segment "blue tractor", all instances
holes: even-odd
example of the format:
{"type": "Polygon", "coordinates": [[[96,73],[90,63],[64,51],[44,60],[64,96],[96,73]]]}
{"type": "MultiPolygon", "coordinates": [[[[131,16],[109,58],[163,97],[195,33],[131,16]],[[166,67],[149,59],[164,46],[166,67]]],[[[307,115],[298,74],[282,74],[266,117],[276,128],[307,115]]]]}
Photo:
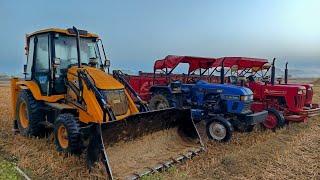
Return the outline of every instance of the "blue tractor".
{"type": "Polygon", "coordinates": [[[157,60],[154,65],[153,86],[150,88],[151,98],[149,102],[149,107],[152,109],[161,109],[171,107],[188,108],[192,108],[192,117],[197,122],[204,120],[206,123],[206,131],[209,139],[225,142],[231,139],[233,131],[236,130],[244,132],[251,132],[254,126],[264,121],[267,116],[267,111],[262,111],[257,113],[253,113],[250,108],[253,101],[253,93],[249,88],[227,84],[224,84],[224,71],[223,64],[220,73],[220,84],[216,83],[209,83],[206,81],[202,80],[205,72],[201,72],[201,69],[205,69],[211,65],[209,64],[215,62],[215,59],[211,58],[205,58],[185,56],[167,56],[165,59],[157,60]],[[188,74],[172,74],[173,70],[181,63],[185,63],[189,64],[188,74]],[[159,69],[164,73],[156,73],[159,69]]]}

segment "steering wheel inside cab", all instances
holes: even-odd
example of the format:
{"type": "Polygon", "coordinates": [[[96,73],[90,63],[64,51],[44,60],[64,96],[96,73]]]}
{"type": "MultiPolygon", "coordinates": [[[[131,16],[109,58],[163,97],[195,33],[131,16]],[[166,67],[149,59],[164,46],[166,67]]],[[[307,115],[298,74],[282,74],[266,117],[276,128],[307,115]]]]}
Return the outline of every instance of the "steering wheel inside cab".
{"type": "Polygon", "coordinates": [[[187,76],[187,83],[193,84],[196,83],[197,79],[198,80],[195,76],[197,75],[195,74],[189,74],[191,75],[187,76]]]}
{"type": "Polygon", "coordinates": [[[261,80],[262,82],[266,83],[270,82],[270,77],[268,76],[264,76],[261,80]]]}

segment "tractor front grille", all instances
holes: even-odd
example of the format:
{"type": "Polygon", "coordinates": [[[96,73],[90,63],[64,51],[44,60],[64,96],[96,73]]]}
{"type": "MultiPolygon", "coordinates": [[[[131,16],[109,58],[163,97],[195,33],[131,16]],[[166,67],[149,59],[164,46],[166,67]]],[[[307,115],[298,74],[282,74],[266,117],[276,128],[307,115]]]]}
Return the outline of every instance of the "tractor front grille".
{"type": "Polygon", "coordinates": [[[251,111],[251,108],[252,102],[244,102],[243,105],[242,113],[246,113],[251,111]]]}
{"type": "Polygon", "coordinates": [[[248,111],[252,108],[251,107],[252,102],[245,102],[244,104],[243,111],[248,111]]]}
{"type": "Polygon", "coordinates": [[[301,95],[296,96],[294,97],[296,108],[303,108],[304,106],[304,97],[301,95]]]}
{"type": "Polygon", "coordinates": [[[313,91],[312,89],[308,90],[306,92],[306,100],[312,99],[313,91]]]}
{"type": "Polygon", "coordinates": [[[105,99],[109,105],[110,105],[113,112],[115,116],[123,115],[127,113],[129,107],[129,103],[124,89],[119,89],[121,90],[107,90],[103,92],[105,99]]]}

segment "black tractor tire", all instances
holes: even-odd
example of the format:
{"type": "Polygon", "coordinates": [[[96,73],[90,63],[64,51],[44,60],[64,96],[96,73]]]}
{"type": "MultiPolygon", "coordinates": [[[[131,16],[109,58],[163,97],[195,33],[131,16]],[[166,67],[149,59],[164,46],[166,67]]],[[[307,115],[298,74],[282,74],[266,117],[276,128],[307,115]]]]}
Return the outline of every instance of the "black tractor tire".
{"type": "Polygon", "coordinates": [[[206,121],[206,131],[207,135],[210,140],[214,140],[220,142],[229,142],[232,137],[233,132],[234,130],[232,125],[229,121],[222,117],[215,117],[211,119],[206,121]],[[214,134],[215,133],[217,134],[214,134]]]}
{"type": "Polygon", "coordinates": [[[150,110],[159,110],[163,109],[170,108],[170,104],[168,100],[165,95],[158,93],[153,95],[152,96],[149,102],[149,106],[150,110]]]}
{"type": "Polygon", "coordinates": [[[29,90],[21,90],[18,97],[16,107],[16,124],[19,131],[23,136],[30,136],[43,137],[45,134],[45,127],[40,123],[44,121],[45,121],[45,112],[40,109],[44,106],[43,102],[35,100],[35,99],[32,94],[29,90]]]}
{"type": "MultiPolygon", "coordinates": [[[[268,112],[268,116],[272,116],[273,118],[273,125],[267,124],[267,122],[263,122],[262,125],[262,127],[266,129],[270,129],[274,131],[277,129],[284,127],[286,123],[284,116],[278,111],[276,109],[270,108],[265,110],[269,111],[268,112]]],[[[267,117],[266,121],[267,121],[269,117],[267,117]]]]}
{"type": "Polygon", "coordinates": [[[54,126],[54,140],[57,150],[60,152],[68,153],[73,154],[77,154],[77,155],[81,154],[84,146],[83,145],[83,141],[82,141],[80,129],[78,121],[74,115],[69,113],[63,113],[65,114],[60,114],[55,121],[54,126]]]}

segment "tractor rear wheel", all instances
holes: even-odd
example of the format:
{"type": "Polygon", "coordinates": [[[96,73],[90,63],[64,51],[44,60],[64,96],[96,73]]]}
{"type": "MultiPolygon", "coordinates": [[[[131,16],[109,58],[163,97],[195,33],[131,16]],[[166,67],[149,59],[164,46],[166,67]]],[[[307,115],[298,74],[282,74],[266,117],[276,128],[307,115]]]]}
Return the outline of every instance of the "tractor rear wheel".
{"type": "Polygon", "coordinates": [[[267,129],[276,130],[278,128],[282,128],[285,124],[285,120],[283,115],[276,110],[272,108],[268,109],[267,108],[268,114],[266,120],[262,123],[263,127],[267,129]]]}
{"type": "Polygon", "coordinates": [[[44,136],[45,134],[45,130],[43,126],[41,124],[42,121],[45,121],[45,115],[43,111],[41,111],[42,106],[43,108],[43,103],[36,100],[34,98],[32,94],[29,90],[21,90],[21,91],[18,98],[16,108],[16,114],[17,126],[20,132],[23,136],[44,136]]]}
{"type": "Polygon", "coordinates": [[[165,95],[159,94],[155,94],[155,96],[154,94],[149,102],[149,106],[151,110],[158,110],[165,109],[170,107],[169,101],[167,99],[165,95]]]}
{"type": "Polygon", "coordinates": [[[214,140],[221,142],[226,142],[230,140],[232,136],[233,132],[233,128],[230,122],[222,117],[217,117],[206,122],[206,129],[207,135],[209,139],[214,140]]]}
{"type": "Polygon", "coordinates": [[[83,145],[81,137],[80,128],[78,123],[77,120],[73,114],[66,113],[64,114],[59,114],[57,118],[54,125],[54,130],[55,142],[57,150],[61,152],[75,154],[81,154],[83,145]]]}

